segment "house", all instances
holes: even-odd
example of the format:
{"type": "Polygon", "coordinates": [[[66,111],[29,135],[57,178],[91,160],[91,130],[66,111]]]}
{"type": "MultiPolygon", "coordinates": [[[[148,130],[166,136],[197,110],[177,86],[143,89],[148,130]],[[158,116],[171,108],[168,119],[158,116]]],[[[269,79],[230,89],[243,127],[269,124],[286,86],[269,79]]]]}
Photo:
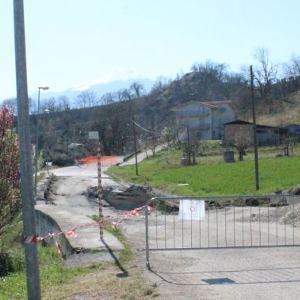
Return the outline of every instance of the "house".
{"type": "MultiPolygon", "coordinates": [[[[229,122],[224,124],[224,147],[232,147],[236,144],[242,142],[248,145],[248,146],[253,145],[253,123],[240,120],[234,120],[236,121],[229,122]]],[[[256,128],[257,140],[259,146],[272,145],[277,145],[281,143],[286,130],[282,128],[278,127],[263,125],[258,125],[257,123],[256,128]]]]}
{"type": "Polygon", "coordinates": [[[231,121],[235,119],[235,115],[232,108],[232,101],[213,101],[207,102],[193,101],[189,101],[170,110],[175,112],[176,121],[176,125],[178,129],[178,136],[180,141],[195,140],[202,140],[223,139],[223,124],[231,121]]]}

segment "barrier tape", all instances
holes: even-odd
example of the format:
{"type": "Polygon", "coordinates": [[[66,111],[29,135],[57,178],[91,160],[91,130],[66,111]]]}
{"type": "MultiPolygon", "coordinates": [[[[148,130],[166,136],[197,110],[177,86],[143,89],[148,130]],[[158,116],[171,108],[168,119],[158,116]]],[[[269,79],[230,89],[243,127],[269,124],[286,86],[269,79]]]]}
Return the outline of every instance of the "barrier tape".
{"type": "MultiPolygon", "coordinates": [[[[71,229],[65,232],[49,233],[46,235],[41,237],[34,235],[36,236],[24,236],[22,240],[24,244],[35,244],[48,238],[52,238],[55,245],[60,255],[62,255],[62,253],[60,249],[60,246],[57,240],[57,237],[63,233],[66,238],[75,237],[76,237],[76,232],[81,229],[84,228],[94,227],[99,226],[99,222],[103,222],[104,221],[100,221],[98,222],[88,223],[71,229]]],[[[134,217],[139,216],[141,210],[145,209],[146,206],[141,206],[143,207],[136,208],[130,211],[123,212],[121,215],[113,217],[106,218],[105,221],[109,220],[111,221],[111,225],[113,228],[117,228],[124,217],[132,216],[134,217]]],[[[154,210],[154,208],[150,206],[147,206],[147,210],[150,212],[154,210]]]]}

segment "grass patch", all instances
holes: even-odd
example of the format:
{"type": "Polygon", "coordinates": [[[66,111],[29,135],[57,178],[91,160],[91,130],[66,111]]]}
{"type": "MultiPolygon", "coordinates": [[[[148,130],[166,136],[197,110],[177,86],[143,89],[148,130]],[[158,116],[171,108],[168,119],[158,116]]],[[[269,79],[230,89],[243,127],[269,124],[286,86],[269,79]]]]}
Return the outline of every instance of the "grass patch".
{"type": "MultiPolygon", "coordinates": [[[[70,280],[61,284],[59,289],[55,288],[55,286],[48,288],[43,299],[49,300],[54,299],[58,300],[69,299],[120,299],[143,300],[153,299],[159,296],[159,295],[154,287],[149,286],[141,276],[140,272],[135,263],[135,256],[131,249],[129,244],[120,229],[111,227],[109,223],[105,223],[105,229],[109,232],[117,237],[124,245],[124,250],[119,251],[119,264],[126,270],[126,274],[120,272],[120,267],[113,263],[107,263],[96,265],[90,268],[87,274],[80,274],[72,279],[72,283],[70,280]]],[[[91,216],[96,221],[100,220],[98,216],[91,216]]]]}
{"type": "MultiPolygon", "coordinates": [[[[119,259],[120,264],[125,265],[131,261],[134,257],[134,256],[133,252],[132,252],[129,244],[125,237],[119,228],[112,227],[109,222],[107,222],[104,218],[104,226],[105,230],[112,234],[123,244],[124,248],[124,250],[120,250],[119,253],[120,254],[119,259]]],[[[99,222],[99,216],[95,215],[91,216],[91,217],[94,221],[99,222]]]]}
{"type": "MultiPolygon", "coordinates": [[[[46,294],[49,288],[58,287],[63,284],[69,281],[75,277],[81,274],[86,274],[89,270],[89,268],[77,268],[69,269],[63,266],[61,259],[57,253],[56,249],[53,247],[39,247],[40,274],[41,282],[41,287],[44,295],[46,294]]],[[[1,300],[14,299],[27,299],[26,282],[26,276],[24,268],[23,270],[16,272],[4,277],[0,277],[0,291],[1,289],[0,298],[1,300]]]]}
{"type": "MultiPolygon", "coordinates": [[[[140,275],[140,271],[135,264],[134,259],[135,257],[127,241],[119,229],[106,225],[105,229],[116,236],[124,245],[125,249],[120,251],[119,262],[128,271],[128,276],[124,277],[120,276],[120,269],[113,263],[108,263],[96,264],[89,267],[79,268],[67,268],[62,264],[62,260],[54,247],[39,247],[40,272],[42,293],[42,298],[47,300],[80,299],[84,294],[84,299],[130,299],[134,300],[145,299],[153,299],[159,295],[154,288],[146,284],[140,275]]],[[[23,269],[0,278],[0,300],[15,299],[13,300],[27,299],[25,270],[23,265],[23,269]]],[[[19,251],[24,260],[23,250],[14,242],[11,246],[19,251]]]]}
{"type": "MultiPolygon", "coordinates": [[[[183,167],[173,164],[167,165],[166,161],[161,159],[167,155],[163,152],[139,164],[139,176],[136,176],[134,166],[118,167],[113,167],[108,170],[114,176],[136,184],[150,185],[174,194],[191,196],[208,195],[228,195],[251,194],[257,193],[255,189],[255,181],[254,164],[252,154],[247,155],[246,160],[242,162],[228,163],[224,163],[222,156],[209,156],[200,158],[197,165],[193,166],[183,167]],[[177,186],[182,183],[189,184],[184,186],[177,186]]],[[[300,183],[300,158],[296,157],[287,157],[275,158],[276,151],[270,153],[264,150],[265,154],[261,154],[261,158],[259,162],[260,186],[259,194],[269,193],[290,188],[300,183]]],[[[172,157],[171,161],[178,160],[180,151],[175,151],[172,157]]]]}

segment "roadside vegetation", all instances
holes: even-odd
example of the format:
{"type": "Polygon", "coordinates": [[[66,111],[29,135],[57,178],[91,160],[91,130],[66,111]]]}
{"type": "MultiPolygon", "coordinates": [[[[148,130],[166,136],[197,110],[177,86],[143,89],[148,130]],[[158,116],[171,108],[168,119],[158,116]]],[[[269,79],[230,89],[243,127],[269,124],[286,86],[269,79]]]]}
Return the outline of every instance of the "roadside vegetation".
{"type": "MultiPolygon", "coordinates": [[[[86,267],[74,267],[70,268],[64,265],[63,259],[58,253],[55,247],[50,246],[46,247],[39,245],[40,276],[41,278],[42,298],[47,300],[84,299],[151,299],[157,297],[158,295],[154,288],[146,284],[142,277],[135,263],[135,256],[131,250],[126,240],[118,229],[106,227],[106,229],[117,236],[125,246],[125,249],[119,252],[118,263],[102,263],[96,264],[86,267]]],[[[5,274],[0,274],[0,300],[22,300],[27,298],[26,284],[25,261],[23,249],[20,243],[20,234],[22,227],[21,215],[19,215],[12,223],[4,228],[1,238],[1,247],[3,251],[0,255],[0,263],[2,267],[6,266],[5,274]]],[[[0,271],[4,271],[3,267],[0,271]]]]}
{"type": "Polygon", "coordinates": [[[254,168],[253,153],[249,153],[244,157],[244,161],[231,163],[225,163],[221,154],[216,151],[211,154],[207,152],[197,157],[197,164],[192,166],[180,166],[179,162],[182,155],[182,150],[171,150],[169,156],[166,150],[158,153],[154,156],[147,159],[138,165],[139,172],[139,176],[135,176],[135,166],[115,167],[109,169],[109,173],[116,177],[132,183],[137,184],[152,186],[172,194],[192,196],[211,195],[223,195],[262,194],[271,193],[288,189],[294,187],[300,183],[299,171],[300,167],[299,148],[294,148],[294,157],[287,157],[283,156],[283,148],[261,148],[259,152],[259,164],[260,190],[256,193],[255,186],[255,175],[254,168]]]}

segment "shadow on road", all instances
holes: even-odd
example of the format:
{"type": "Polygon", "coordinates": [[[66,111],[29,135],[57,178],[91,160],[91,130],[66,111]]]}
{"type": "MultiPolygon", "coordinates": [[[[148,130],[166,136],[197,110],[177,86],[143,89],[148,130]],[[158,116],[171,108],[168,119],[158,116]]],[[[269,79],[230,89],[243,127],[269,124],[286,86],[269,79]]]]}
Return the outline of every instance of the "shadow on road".
{"type": "Polygon", "coordinates": [[[180,272],[167,272],[150,269],[151,272],[165,282],[169,284],[181,286],[194,285],[206,285],[211,284],[215,285],[234,284],[242,285],[261,284],[287,283],[300,282],[300,267],[282,267],[280,268],[271,268],[247,270],[210,271],[180,272]]]}
{"type": "Polygon", "coordinates": [[[123,272],[118,274],[117,273],[117,277],[123,278],[124,277],[128,277],[129,273],[124,268],[121,264],[117,257],[114,253],[113,251],[105,241],[104,239],[101,239],[102,242],[105,246],[111,256],[120,270],[123,272]]]}

